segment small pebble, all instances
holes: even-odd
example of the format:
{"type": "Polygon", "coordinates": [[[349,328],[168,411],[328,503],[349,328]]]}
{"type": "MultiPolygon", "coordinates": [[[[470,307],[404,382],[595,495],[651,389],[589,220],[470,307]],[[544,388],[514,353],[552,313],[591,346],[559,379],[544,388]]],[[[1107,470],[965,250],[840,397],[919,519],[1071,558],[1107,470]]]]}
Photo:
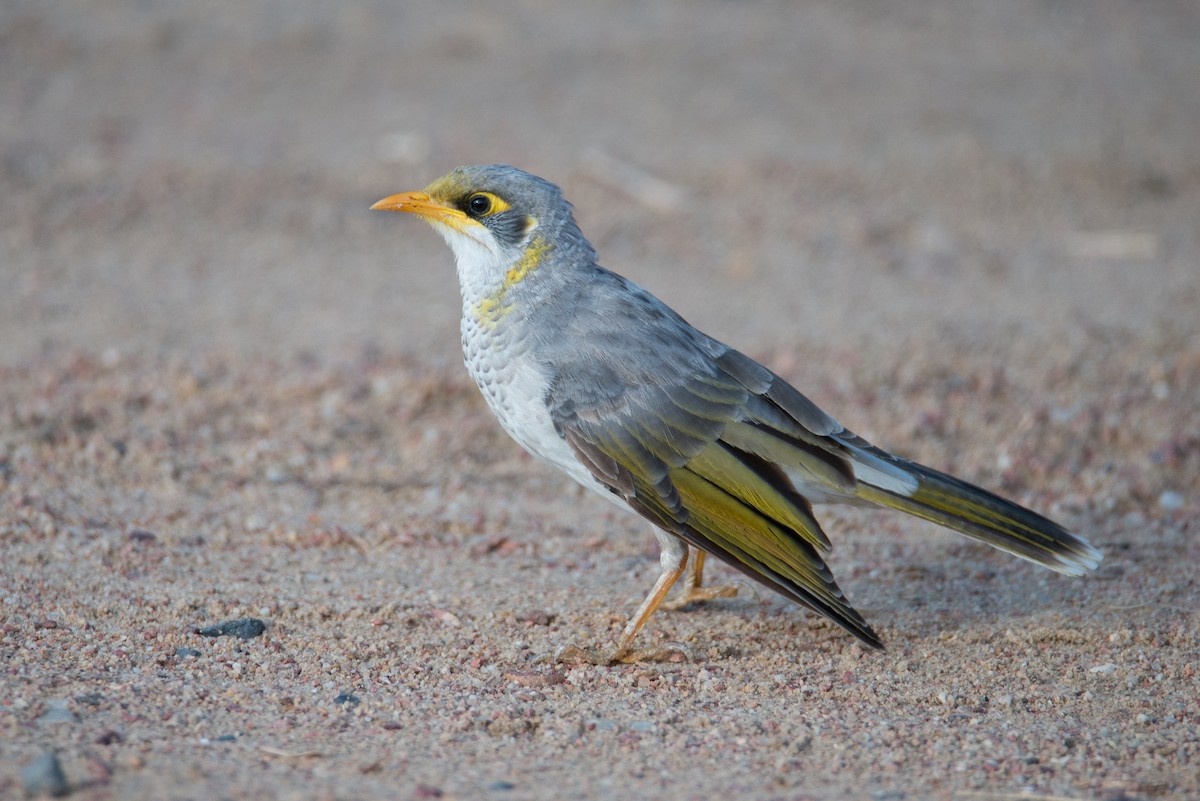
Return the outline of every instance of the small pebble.
{"type": "Polygon", "coordinates": [[[181,647],[176,649],[175,655],[180,658],[197,657],[201,656],[201,652],[196,649],[188,647],[181,647]]]}
{"type": "Polygon", "coordinates": [[[550,686],[563,683],[566,679],[565,674],[555,670],[551,670],[545,673],[534,671],[508,671],[503,674],[503,678],[520,686],[527,687],[535,687],[550,686]]]}
{"type": "Polygon", "coordinates": [[[70,788],[57,757],[53,752],[45,752],[21,770],[21,779],[27,795],[32,796],[46,795],[54,797],[59,797],[68,795],[70,788]]]}
{"type": "Polygon", "coordinates": [[[1093,673],[1104,674],[1113,674],[1117,669],[1117,665],[1110,663],[1090,667],[1089,671],[1093,673]]]}
{"type": "Polygon", "coordinates": [[[332,700],[335,704],[352,706],[356,706],[360,704],[360,699],[355,695],[348,693],[340,693],[332,700]]]}
{"type": "Polygon", "coordinates": [[[541,609],[531,609],[520,613],[517,617],[518,621],[541,626],[547,626],[554,621],[555,615],[541,609]]]}
{"type": "Polygon", "coordinates": [[[39,722],[46,723],[73,723],[78,722],[78,718],[75,714],[69,707],[69,702],[62,699],[53,699],[46,702],[47,710],[38,719],[39,722]]]}
{"type": "Polygon", "coordinates": [[[208,637],[232,636],[242,639],[251,639],[262,635],[266,629],[265,623],[259,619],[250,617],[224,622],[196,630],[198,634],[208,637]]]}
{"type": "Polygon", "coordinates": [[[586,726],[587,730],[604,731],[612,731],[617,729],[618,725],[615,721],[600,719],[592,719],[587,721],[586,726]]]}
{"type": "Polygon", "coordinates": [[[1185,498],[1181,493],[1171,490],[1166,490],[1161,493],[1158,499],[1159,506],[1165,511],[1173,511],[1182,507],[1185,502],[1185,498]]]}

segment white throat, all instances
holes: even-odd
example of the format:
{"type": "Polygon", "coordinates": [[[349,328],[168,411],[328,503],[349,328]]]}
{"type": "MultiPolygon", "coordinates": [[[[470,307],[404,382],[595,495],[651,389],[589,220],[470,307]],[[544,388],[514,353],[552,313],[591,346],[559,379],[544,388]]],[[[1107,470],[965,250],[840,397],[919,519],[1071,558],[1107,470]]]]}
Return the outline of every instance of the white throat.
{"type": "Polygon", "coordinates": [[[513,261],[488,229],[482,226],[472,229],[470,235],[438,221],[431,221],[432,225],[450,247],[455,257],[457,275],[464,306],[473,306],[486,298],[493,297],[503,285],[506,272],[513,261]]]}

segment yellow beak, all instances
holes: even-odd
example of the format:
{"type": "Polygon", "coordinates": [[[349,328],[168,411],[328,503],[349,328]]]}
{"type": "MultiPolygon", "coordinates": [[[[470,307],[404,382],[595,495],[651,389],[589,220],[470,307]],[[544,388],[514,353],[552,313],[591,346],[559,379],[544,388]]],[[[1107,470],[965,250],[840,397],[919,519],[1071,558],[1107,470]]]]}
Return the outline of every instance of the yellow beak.
{"type": "Polygon", "coordinates": [[[433,200],[427,193],[416,191],[396,194],[380,200],[371,206],[371,210],[385,210],[415,214],[431,222],[441,222],[461,231],[463,226],[472,221],[460,210],[433,200]]]}

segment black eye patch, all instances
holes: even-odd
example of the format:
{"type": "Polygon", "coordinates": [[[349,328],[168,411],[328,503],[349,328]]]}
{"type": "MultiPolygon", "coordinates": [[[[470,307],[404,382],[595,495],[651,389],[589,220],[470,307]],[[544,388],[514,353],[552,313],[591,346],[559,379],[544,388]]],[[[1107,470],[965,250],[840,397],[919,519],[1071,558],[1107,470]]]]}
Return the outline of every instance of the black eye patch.
{"type": "Polygon", "coordinates": [[[495,237],[500,241],[507,244],[515,245],[524,241],[537,224],[535,219],[527,215],[523,215],[517,212],[510,212],[506,213],[494,213],[481,221],[490,229],[495,237]]]}

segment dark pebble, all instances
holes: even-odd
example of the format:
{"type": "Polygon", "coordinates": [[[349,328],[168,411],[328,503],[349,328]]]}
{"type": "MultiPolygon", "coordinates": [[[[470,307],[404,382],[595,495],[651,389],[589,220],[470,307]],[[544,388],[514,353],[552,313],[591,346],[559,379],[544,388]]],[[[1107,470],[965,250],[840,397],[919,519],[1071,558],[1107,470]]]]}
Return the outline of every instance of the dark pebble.
{"type": "Polygon", "coordinates": [[[178,658],[197,657],[201,656],[201,652],[196,649],[188,647],[181,647],[176,649],[175,654],[178,658]]]}
{"type": "Polygon", "coordinates": [[[93,692],[74,696],[77,703],[89,706],[98,706],[104,701],[104,696],[100,693],[93,692]]]}
{"type": "Polygon", "coordinates": [[[123,742],[123,737],[119,731],[109,729],[105,731],[96,738],[94,742],[99,745],[111,745],[123,742]]]}
{"type": "Polygon", "coordinates": [[[230,735],[222,735],[214,738],[214,742],[236,742],[236,735],[228,734],[230,735]]]}
{"type": "Polygon", "coordinates": [[[153,532],[141,529],[132,529],[128,535],[130,540],[137,542],[153,542],[157,540],[157,535],[153,532]]]}
{"type": "Polygon", "coordinates": [[[196,630],[198,634],[209,637],[232,636],[243,639],[251,639],[262,635],[266,629],[265,622],[255,618],[242,618],[237,620],[227,621],[196,630]]]}
{"type": "Polygon", "coordinates": [[[348,693],[343,693],[336,696],[333,702],[336,704],[343,704],[351,706],[356,706],[360,703],[360,699],[355,695],[348,693]]]}
{"type": "Polygon", "coordinates": [[[509,791],[515,789],[517,785],[506,781],[497,781],[488,785],[486,789],[490,791],[509,791]]]}
{"type": "Polygon", "coordinates": [[[48,795],[54,797],[65,796],[71,791],[57,756],[51,752],[45,752],[21,770],[21,779],[27,795],[31,796],[48,795]]]}

